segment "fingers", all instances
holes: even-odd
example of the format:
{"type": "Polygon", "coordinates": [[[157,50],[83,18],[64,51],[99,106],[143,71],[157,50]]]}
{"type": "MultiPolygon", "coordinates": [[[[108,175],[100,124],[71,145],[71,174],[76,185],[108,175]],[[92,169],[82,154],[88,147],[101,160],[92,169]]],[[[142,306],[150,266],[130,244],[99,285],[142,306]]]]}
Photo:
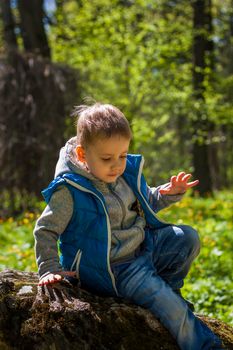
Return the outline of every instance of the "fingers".
{"type": "Polygon", "coordinates": [[[40,279],[39,283],[38,284],[39,286],[56,283],[59,282],[64,279],[64,277],[68,276],[69,277],[76,277],[76,272],[74,271],[59,271],[59,273],[50,273],[44,277],[40,279]]]}
{"type": "Polygon", "coordinates": [[[192,176],[192,174],[188,173],[187,175],[185,172],[181,172],[176,176],[172,176],[170,182],[171,180],[172,185],[181,184],[181,183],[188,187],[189,188],[195,186],[199,183],[199,180],[196,180],[192,182],[188,183],[189,180],[192,176]]]}
{"type": "Polygon", "coordinates": [[[185,172],[181,172],[177,175],[176,179],[177,177],[177,182],[182,182],[187,183],[188,181],[192,176],[190,173],[186,174],[185,172]]]}
{"type": "Polygon", "coordinates": [[[40,280],[38,284],[40,286],[56,283],[62,280],[64,278],[59,274],[54,274],[50,273],[52,274],[47,275],[40,280]]]}
{"type": "Polygon", "coordinates": [[[187,183],[192,176],[191,174],[187,174],[183,176],[182,180],[187,183]]]}
{"type": "Polygon", "coordinates": [[[180,172],[176,177],[176,181],[179,182],[183,181],[184,175],[185,177],[185,172],[180,172]]]}
{"type": "Polygon", "coordinates": [[[160,194],[164,195],[169,194],[167,195],[181,194],[185,193],[187,189],[196,186],[199,182],[199,180],[191,181],[193,182],[188,182],[192,176],[193,175],[189,173],[187,174],[183,171],[181,172],[179,172],[177,176],[173,175],[170,179],[170,182],[166,187],[162,188],[159,190],[160,194]]]}
{"type": "Polygon", "coordinates": [[[199,180],[195,180],[195,181],[188,183],[187,184],[187,188],[190,188],[196,186],[199,182],[199,180]]]}
{"type": "Polygon", "coordinates": [[[175,186],[177,182],[177,179],[179,175],[177,176],[172,176],[170,180],[172,186],[175,186]]]}
{"type": "Polygon", "coordinates": [[[191,176],[191,174],[186,174],[185,172],[181,172],[176,176],[172,176],[170,180],[170,181],[172,185],[173,186],[174,186],[178,183],[180,183],[187,182],[188,180],[191,176]]]}

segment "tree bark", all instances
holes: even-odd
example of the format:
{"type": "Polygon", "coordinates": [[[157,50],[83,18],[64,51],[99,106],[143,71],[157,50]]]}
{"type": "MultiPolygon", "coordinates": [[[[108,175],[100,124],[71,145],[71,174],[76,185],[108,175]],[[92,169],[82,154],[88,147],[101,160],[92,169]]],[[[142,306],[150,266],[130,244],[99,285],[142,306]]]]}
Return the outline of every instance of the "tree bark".
{"type": "Polygon", "coordinates": [[[193,119],[193,154],[194,176],[201,181],[200,182],[198,189],[201,195],[204,195],[212,192],[212,183],[210,166],[209,161],[209,146],[207,142],[209,135],[209,126],[208,117],[205,106],[205,99],[204,95],[205,89],[204,81],[205,77],[206,59],[206,54],[208,47],[208,27],[206,26],[207,18],[207,0],[195,0],[192,2],[193,10],[193,28],[194,32],[193,43],[193,88],[195,117],[193,119]]]}
{"type": "Polygon", "coordinates": [[[20,27],[21,33],[23,40],[25,51],[33,52],[41,55],[44,57],[50,58],[50,51],[43,21],[44,14],[43,9],[43,0],[18,0],[18,7],[20,15],[20,27]]]}
{"type": "Polygon", "coordinates": [[[3,35],[5,44],[8,49],[15,49],[17,48],[17,44],[15,32],[15,26],[14,19],[12,15],[10,3],[10,0],[1,0],[0,4],[1,8],[2,17],[3,23],[3,35]]]}
{"type": "MultiPolygon", "coordinates": [[[[2,195],[6,190],[11,196],[12,213],[9,209],[9,202],[6,200],[8,215],[14,215],[25,209],[30,210],[30,197],[35,195],[39,196],[41,191],[54,178],[54,168],[57,161],[58,151],[64,143],[65,119],[79,95],[77,84],[77,72],[64,66],[52,64],[46,60],[31,53],[26,55],[16,51],[11,57],[11,63],[0,60],[0,144],[0,186],[2,190],[0,194],[0,200],[3,205],[2,195]]],[[[0,206],[0,216],[4,215],[0,206]]]]}
{"type": "MultiPolygon", "coordinates": [[[[214,138],[219,135],[218,127],[212,122],[209,122],[208,135],[209,138],[208,157],[210,168],[210,173],[213,187],[216,191],[221,189],[223,184],[222,182],[220,170],[219,152],[220,148],[220,143],[214,141],[214,138]]],[[[208,62],[207,64],[210,69],[210,71],[207,76],[210,85],[214,85],[215,77],[216,66],[214,49],[214,43],[212,39],[213,31],[213,27],[212,4],[212,0],[207,0],[206,11],[206,22],[207,30],[208,34],[206,42],[206,53],[208,62]]]]}
{"type": "MultiPolygon", "coordinates": [[[[6,350],[47,350],[51,349],[60,350],[91,350],[95,349],[102,350],[153,350],[165,349],[170,350],[178,350],[176,343],[167,330],[146,310],[122,299],[106,298],[93,295],[78,287],[72,287],[66,283],[45,287],[37,287],[38,277],[36,273],[21,272],[14,270],[0,271],[0,348],[6,350]]],[[[226,349],[233,349],[233,328],[217,320],[202,316],[198,316],[222,339],[226,349]]]]}

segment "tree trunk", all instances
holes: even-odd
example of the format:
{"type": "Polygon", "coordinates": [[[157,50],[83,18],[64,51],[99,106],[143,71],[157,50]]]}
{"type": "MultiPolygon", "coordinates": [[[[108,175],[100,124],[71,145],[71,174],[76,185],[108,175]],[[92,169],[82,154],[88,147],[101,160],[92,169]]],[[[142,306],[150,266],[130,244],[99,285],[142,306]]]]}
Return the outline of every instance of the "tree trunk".
{"type": "Polygon", "coordinates": [[[0,4],[1,8],[2,17],[3,23],[3,35],[5,44],[8,49],[16,49],[17,47],[17,43],[15,33],[15,25],[11,10],[10,1],[11,0],[1,0],[0,4]]]}
{"type": "Polygon", "coordinates": [[[18,7],[20,14],[20,27],[21,33],[23,40],[24,47],[26,51],[33,52],[41,55],[44,57],[50,58],[50,49],[48,43],[43,21],[44,14],[43,9],[43,0],[18,0],[18,7]]]}
{"type": "MultiPolygon", "coordinates": [[[[6,350],[47,350],[51,349],[58,350],[90,350],[94,349],[103,350],[153,350],[165,349],[170,350],[179,349],[169,332],[146,310],[121,299],[105,298],[93,295],[82,289],[65,284],[58,284],[48,287],[37,287],[38,278],[36,273],[21,272],[13,270],[6,270],[0,273],[0,348],[6,350]]],[[[233,328],[221,322],[207,317],[198,316],[222,339],[226,349],[233,349],[233,328]]]]}
{"type": "MultiPolygon", "coordinates": [[[[218,127],[212,122],[208,122],[209,127],[208,134],[209,138],[208,157],[210,167],[210,171],[213,188],[218,190],[222,188],[222,183],[220,171],[219,156],[220,143],[214,141],[214,137],[219,136],[218,127]]],[[[206,54],[208,62],[207,64],[210,69],[210,71],[207,77],[210,85],[214,85],[215,63],[214,43],[212,39],[213,32],[212,15],[212,0],[207,0],[206,11],[206,23],[207,31],[208,35],[206,41],[206,54]]]]}
{"type": "Polygon", "coordinates": [[[0,72],[0,122],[0,186],[1,190],[0,201],[3,206],[3,195],[6,190],[11,196],[12,211],[10,213],[9,203],[6,198],[6,214],[2,213],[2,205],[0,209],[0,215],[15,215],[26,209],[30,210],[30,195],[39,195],[42,189],[46,187],[53,178],[59,150],[64,143],[65,119],[78,95],[76,76],[77,72],[66,67],[54,65],[40,57],[36,56],[31,53],[27,55],[16,52],[11,54],[11,64],[1,59],[0,64],[2,68],[0,72]]]}
{"type": "Polygon", "coordinates": [[[200,180],[200,183],[198,189],[201,195],[204,195],[212,192],[212,187],[211,172],[209,162],[209,146],[207,142],[208,140],[209,124],[205,106],[205,100],[204,96],[205,88],[204,84],[206,63],[206,53],[208,46],[208,37],[207,39],[208,29],[206,25],[207,18],[206,9],[207,0],[195,0],[192,2],[193,10],[193,27],[194,31],[193,46],[193,77],[194,101],[195,117],[193,121],[193,155],[194,177],[200,180]]]}

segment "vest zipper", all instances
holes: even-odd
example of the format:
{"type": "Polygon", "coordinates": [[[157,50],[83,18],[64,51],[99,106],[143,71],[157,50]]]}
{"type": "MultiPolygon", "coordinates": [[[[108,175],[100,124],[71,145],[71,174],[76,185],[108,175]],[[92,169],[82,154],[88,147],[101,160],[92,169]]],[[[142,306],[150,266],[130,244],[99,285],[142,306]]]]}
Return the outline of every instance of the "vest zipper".
{"type": "Polygon", "coordinates": [[[113,195],[118,201],[120,205],[122,212],[123,216],[122,214],[121,229],[123,229],[123,223],[126,216],[126,212],[124,204],[122,200],[119,195],[115,192],[114,191],[111,187],[109,187],[110,191],[113,195]]]}
{"type": "Polygon", "coordinates": [[[70,272],[71,270],[72,272],[75,265],[76,277],[79,278],[79,269],[82,253],[83,252],[79,249],[77,252],[71,267],[70,270],[70,272]]]}
{"type": "Polygon", "coordinates": [[[104,210],[106,217],[107,222],[108,240],[108,247],[107,255],[108,259],[107,260],[108,272],[111,278],[113,288],[115,291],[116,295],[118,295],[118,292],[116,286],[115,278],[113,273],[111,269],[110,262],[110,258],[111,240],[111,228],[109,216],[107,212],[107,210],[102,199],[94,192],[86,188],[79,185],[73,181],[68,179],[64,178],[65,181],[74,187],[75,187],[84,192],[90,193],[92,194],[99,199],[104,209],[104,210]]]}

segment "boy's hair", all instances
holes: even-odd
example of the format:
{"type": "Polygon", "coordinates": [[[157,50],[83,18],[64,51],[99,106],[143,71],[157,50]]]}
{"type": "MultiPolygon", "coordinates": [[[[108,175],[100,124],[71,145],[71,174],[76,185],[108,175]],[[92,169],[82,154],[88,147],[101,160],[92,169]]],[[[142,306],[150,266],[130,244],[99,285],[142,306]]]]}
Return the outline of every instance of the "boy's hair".
{"type": "Polygon", "coordinates": [[[95,103],[90,106],[85,105],[77,106],[73,111],[72,115],[78,118],[77,121],[77,137],[78,143],[85,147],[93,142],[94,140],[102,138],[110,138],[111,136],[118,135],[131,139],[132,137],[132,133],[128,121],[124,115],[119,109],[112,105],[108,104],[95,103]]]}

